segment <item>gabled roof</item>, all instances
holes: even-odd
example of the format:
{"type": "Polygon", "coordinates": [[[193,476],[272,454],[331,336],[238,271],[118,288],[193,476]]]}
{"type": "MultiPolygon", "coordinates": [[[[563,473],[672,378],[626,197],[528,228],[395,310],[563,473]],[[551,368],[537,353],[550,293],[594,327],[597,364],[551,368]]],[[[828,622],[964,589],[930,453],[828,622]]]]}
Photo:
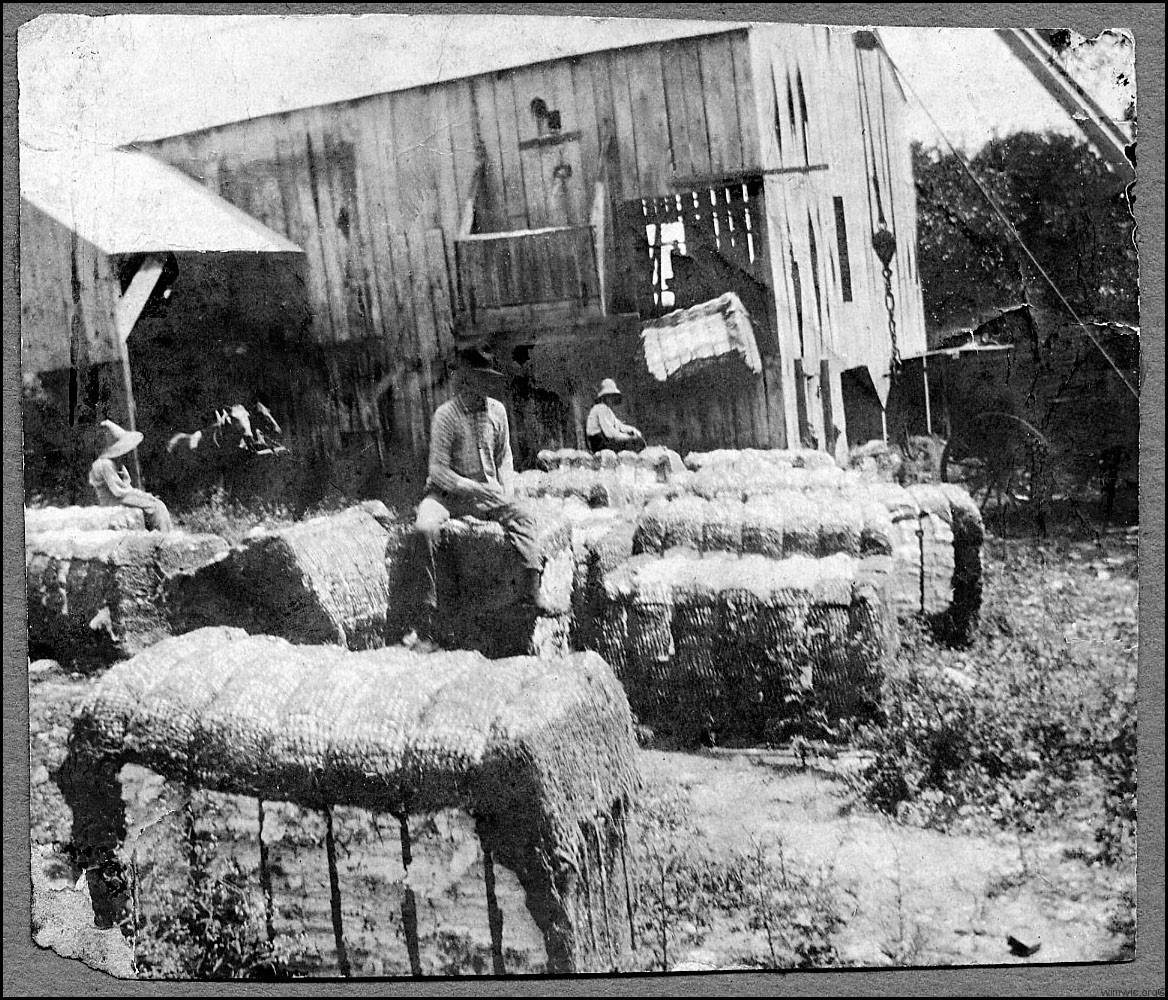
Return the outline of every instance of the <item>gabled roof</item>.
{"type": "Polygon", "coordinates": [[[242,121],[322,107],[602,52],[749,29],[752,22],[737,21],[510,14],[459,14],[361,15],[348,18],[283,17],[286,49],[274,48],[270,18],[237,16],[221,32],[218,43],[224,47],[253,43],[254,62],[264,68],[277,59],[282,70],[278,87],[262,84],[228,95],[212,109],[170,109],[163,117],[172,127],[147,127],[137,135],[144,142],[210,130],[242,121]]]}
{"type": "Polygon", "coordinates": [[[22,145],[20,152],[20,197],[108,255],[168,252],[221,252],[302,253],[299,247],[180,172],[146,154],[130,150],[94,150],[80,156],[74,151],[48,151],[22,145]]]}

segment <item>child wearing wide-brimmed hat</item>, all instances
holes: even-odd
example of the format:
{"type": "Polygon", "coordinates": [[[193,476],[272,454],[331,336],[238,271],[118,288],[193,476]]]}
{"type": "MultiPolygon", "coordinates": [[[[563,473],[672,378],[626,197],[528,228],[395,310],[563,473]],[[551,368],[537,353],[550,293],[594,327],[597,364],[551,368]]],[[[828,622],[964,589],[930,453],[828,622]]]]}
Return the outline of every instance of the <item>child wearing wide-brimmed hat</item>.
{"type": "Polygon", "coordinates": [[[88,479],[96,494],[98,503],[103,506],[120,505],[142,509],[147,529],[161,531],[172,531],[171,517],[165,504],[156,496],[133,486],[128,471],[114,460],[132,452],[143,440],[142,432],[125,430],[109,419],[101,422],[104,433],[104,447],[91,467],[88,479]]]}

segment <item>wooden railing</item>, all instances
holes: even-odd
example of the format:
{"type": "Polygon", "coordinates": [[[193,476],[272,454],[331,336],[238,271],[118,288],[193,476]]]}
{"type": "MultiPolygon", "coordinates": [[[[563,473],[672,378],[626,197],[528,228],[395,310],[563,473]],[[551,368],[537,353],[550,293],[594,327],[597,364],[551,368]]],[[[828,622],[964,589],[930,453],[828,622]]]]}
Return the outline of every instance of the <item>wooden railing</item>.
{"type": "Polygon", "coordinates": [[[601,279],[598,266],[595,229],[591,225],[508,232],[460,235],[456,242],[456,257],[463,309],[473,315],[481,311],[521,306],[574,303],[582,307],[592,307],[603,311],[601,279]]]}

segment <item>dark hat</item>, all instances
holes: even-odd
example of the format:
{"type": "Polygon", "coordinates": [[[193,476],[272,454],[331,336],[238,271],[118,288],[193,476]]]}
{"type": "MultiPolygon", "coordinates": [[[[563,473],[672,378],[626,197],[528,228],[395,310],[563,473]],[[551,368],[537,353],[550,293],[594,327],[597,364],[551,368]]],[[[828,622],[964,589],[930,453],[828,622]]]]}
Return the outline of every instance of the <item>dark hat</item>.
{"type": "Polygon", "coordinates": [[[505,377],[504,373],[497,368],[495,358],[491,354],[476,347],[460,348],[457,356],[458,366],[461,370],[476,372],[485,375],[499,377],[505,377]]]}

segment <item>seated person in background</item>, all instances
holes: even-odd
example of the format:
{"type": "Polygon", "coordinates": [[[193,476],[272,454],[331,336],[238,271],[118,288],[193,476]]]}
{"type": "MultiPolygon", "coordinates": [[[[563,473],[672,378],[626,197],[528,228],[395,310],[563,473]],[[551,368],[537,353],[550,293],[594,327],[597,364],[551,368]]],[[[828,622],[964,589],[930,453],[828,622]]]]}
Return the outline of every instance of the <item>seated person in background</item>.
{"type": "Polygon", "coordinates": [[[625,450],[641,451],[645,446],[644,438],[638,429],[619,420],[611,407],[621,404],[622,396],[613,379],[608,378],[603,380],[597,394],[597,401],[588,414],[586,425],[586,437],[590,451],[594,454],[602,450],[609,449],[618,452],[625,450]]]}
{"type": "Polygon", "coordinates": [[[103,420],[101,425],[105,432],[106,446],[91,466],[88,481],[95,491],[98,504],[102,506],[124,505],[142,510],[147,530],[172,531],[171,517],[165,504],[157,497],[133,486],[129,474],[124,465],[115,464],[114,459],[130,453],[142,442],[142,432],[125,430],[111,420],[103,420]]]}
{"type": "Polygon", "coordinates": [[[543,562],[536,543],[535,524],[529,512],[509,498],[514,469],[507,412],[502,402],[492,396],[506,376],[494,368],[493,358],[476,349],[460,350],[455,378],[455,396],[437,408],[432,421],[428,477],[423,498],[415,514],[415,559],[424,589],[422,597],[424,620],[402,642],[423,649],[433,649],[434,614],[437,608],[437,585],[435,555],[443,525],[450,517],[471,516],[500,523],[510,543],[517,551],[525,568],[524,596],[531,605],[538,607],[543,562]]]}

